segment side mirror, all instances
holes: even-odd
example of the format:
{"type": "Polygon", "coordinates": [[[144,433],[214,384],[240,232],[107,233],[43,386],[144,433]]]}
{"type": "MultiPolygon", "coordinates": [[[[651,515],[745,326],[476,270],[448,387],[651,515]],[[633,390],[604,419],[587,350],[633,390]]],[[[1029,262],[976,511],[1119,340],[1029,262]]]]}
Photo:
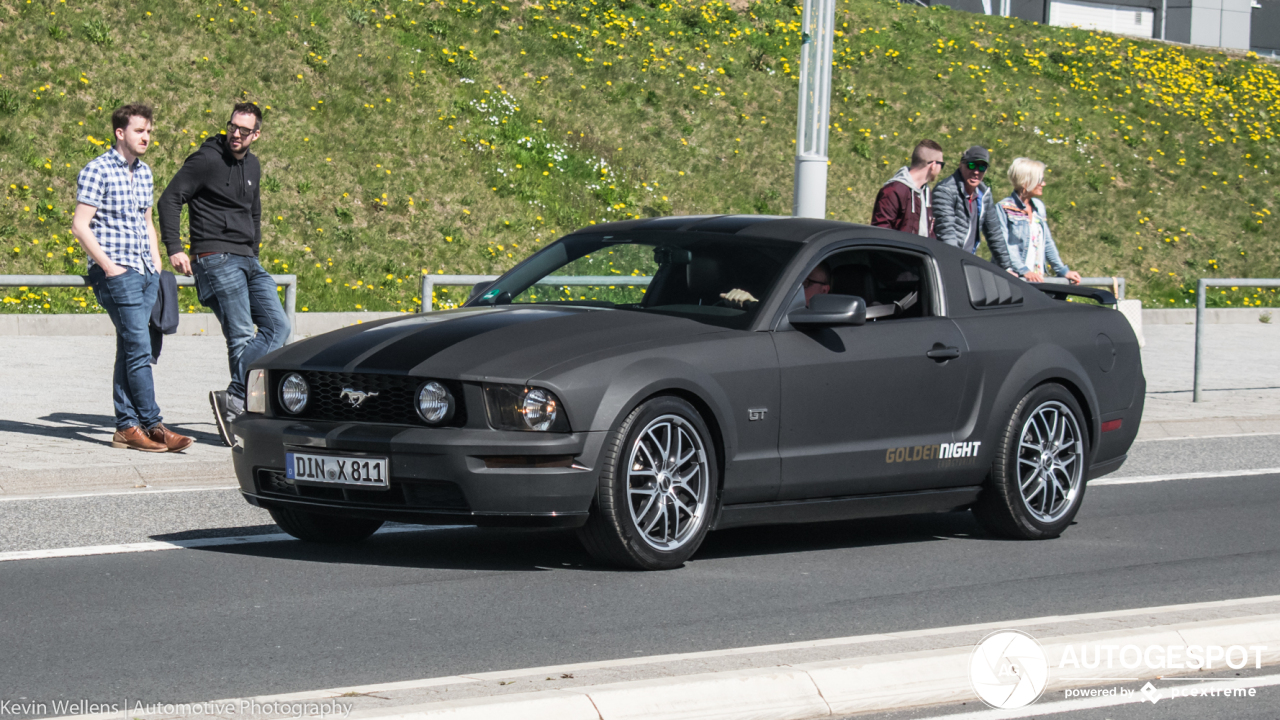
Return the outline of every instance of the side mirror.
{"type": "Polygon", "coordinates": [[[493,283],[492,281],[488,282],[481,282],[472,286],[468,299],[468,303],[483,294],[493,283]]]}
{"type": "Polygon", "coordinates": [[[796,310],[789,313],[788,320],[793,326],[803,329],[836,326],[854,326],[866,324],[866,308],[864,300],[860,297],[845,295],[826,294],[816,295],[810,300],[810,307],[796,310]]]}

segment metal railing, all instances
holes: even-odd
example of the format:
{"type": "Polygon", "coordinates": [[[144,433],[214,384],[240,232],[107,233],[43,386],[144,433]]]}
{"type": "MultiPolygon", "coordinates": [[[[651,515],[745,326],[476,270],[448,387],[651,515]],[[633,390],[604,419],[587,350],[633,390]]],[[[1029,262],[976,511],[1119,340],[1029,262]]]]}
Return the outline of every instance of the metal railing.
{"type": "Polygon", "coordinates": [[[1201,379],[1202,359],[1203,355],[1202,350],[1203,317],[1206,309],[1206,288],[1212,287],[1252,286],[1257,287],[1280,287],[1280,279],[1240,278],[1201,278],[1198,282],[1195,327],[1195,332],[1193,390],[1193,403],[1202,401],[1201,379]]]}
{"type": "MultiPolygon", "coordinates": [[[[536,284],[541,285],[569,286],[650,285],[652,276],[638,276],[616,275],[614,276],[548,276],[536,284]]],[[[492,281],[500,277],[496,275],[442,275],[423,275],[420,311],[429,313],[432,309],[432,297],[436,286],[474,285],[478,283],[492,281]]]]}
{"type": "MultiPolygon", "coordinates": [[[[1084,286],[1093,287],[1098,287],[1111,290],[1118,301],[1125,299],[1125,277],[1083,277],[1080,284],[1084,286]]],[[[1050,276],[1046,276],[1043,281],[1047,283],[1069,284],[1069,280],[1064,277],[1050,276]]]]}
{"type": "MultiPolygon", "coordinates": [[[[0,287],[89,287],[86,276],[78,275],[0,275],[0,287]]],[[[296,314],[297,278],[294,274],[271,275],[277,286],[285,287],[285,310],[290,326],[290,334],[286,342],[293,342],[296,334],[296,314]]],[[[179,287],[194,287],[194,278],[189,276],[175,275],[179,287]]]]}

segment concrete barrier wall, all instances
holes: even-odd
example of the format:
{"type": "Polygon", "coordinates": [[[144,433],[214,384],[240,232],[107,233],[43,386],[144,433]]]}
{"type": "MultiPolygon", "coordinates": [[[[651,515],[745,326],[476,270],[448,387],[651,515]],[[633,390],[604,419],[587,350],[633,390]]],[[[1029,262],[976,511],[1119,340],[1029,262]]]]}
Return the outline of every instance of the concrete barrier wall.
{"type": "MultiPolygon", "coordinates": [[[[0,314],[0,336],[29,335],[60,336],[114,335],[114,330],[106,314],[0,314]]],[[[367,322],[403,314],[382,312],[301,313],[297,314],[297,337],[315,335],[362,322],[367,322]]],[[[1206,322],[1216,324],[1241,324],[1258,323],[1263,313],[1270,313],[1280,325],[1280,309],[1251,309],[1206,309],[1206,322]]],[[[1143,309],[1142,320],[1144,325],[1195,324],[1195,309],[1143,309]]],[[[178,335],[220,334],[220,327],[213,315],[209,313],[181,314],[178,335]]]]}
{"type": "MultiPolygon", "coordinates": [[[[1261,317],[1265,314],[1280,325],[1280,308],[1205,308],[1205,321],[1210,324],[1248,324],[1259,323],[1261,317]]],[[[1180,325],[1184,324],[1195,325],[1195,308],[1183,309],[1143,309],[1143,324],[1150,325],[1180,325]]]]}

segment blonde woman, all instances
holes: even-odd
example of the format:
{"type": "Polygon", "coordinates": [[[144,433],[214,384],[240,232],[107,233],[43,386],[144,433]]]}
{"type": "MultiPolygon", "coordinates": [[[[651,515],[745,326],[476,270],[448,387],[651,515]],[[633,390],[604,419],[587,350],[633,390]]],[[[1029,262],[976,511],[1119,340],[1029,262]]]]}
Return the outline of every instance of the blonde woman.
{"type": "Polygon", "coordinates": [[[1013,188],[1011,195],[996,206],[1003,222],[1012,271],[1029,282],[1044,282],[1046,263],[1058,277],[1066,277],[1073,285],[1081,282],[1080,274],[1070,270],[1060,257],[1048,227],[1045,207],[1041,199],[1045,185],[1045,163],[1021,157],[1012,161],[1007,174],[1013,188]]]}

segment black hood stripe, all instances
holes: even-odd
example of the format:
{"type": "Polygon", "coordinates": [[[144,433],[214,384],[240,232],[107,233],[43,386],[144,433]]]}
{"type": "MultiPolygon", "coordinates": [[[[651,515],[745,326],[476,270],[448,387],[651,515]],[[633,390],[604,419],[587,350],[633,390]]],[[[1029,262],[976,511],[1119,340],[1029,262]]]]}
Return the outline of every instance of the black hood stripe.
{"type": "Polygon", "coordinates": [[[407,372],[436,354],[457,344],[482,334],[514,325],[562,317],[583,311],[571,310],[521,308],[505,311],[479,314],[417,328],[409,334],[385,345],[379,350],[360,361],[354,362],[346,369],[364,372],[407,372]]]}
{"type": "Polygon", "coordinates": [[[304,368],[320,370],[337,370],[358,361],[402,337],[416,332],[423,322],[440,323],[448,318],[419,315],[410,319],[398,320],[373,327],[352,334],[319,351],[303,363],[304,368]]]}

